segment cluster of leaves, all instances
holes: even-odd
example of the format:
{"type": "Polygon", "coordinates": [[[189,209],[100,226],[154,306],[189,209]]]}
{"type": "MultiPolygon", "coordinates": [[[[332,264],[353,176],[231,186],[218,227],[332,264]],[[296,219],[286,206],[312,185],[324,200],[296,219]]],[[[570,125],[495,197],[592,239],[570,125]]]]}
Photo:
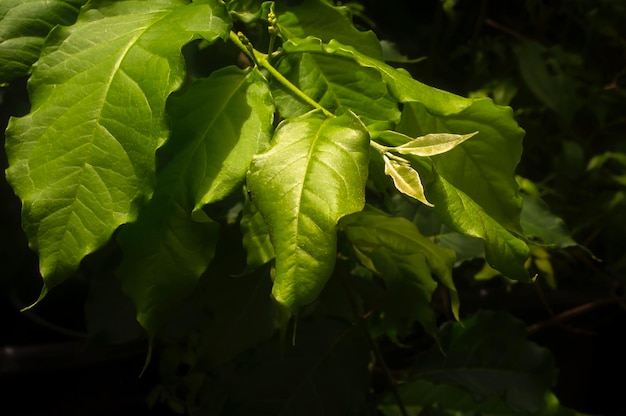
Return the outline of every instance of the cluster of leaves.
{"type": "Polygon", "coordinates": [[[22,223],[31,248],[37,252],[44,284],[39,300],[109,246],[122,255],[114,271],[122,289],[112,303],[107,291],[92,290],[92,332],[124,338],[103,316],[113,316],[122,292],[132,301],[136,316],[152,348],[156,347],[163,381],[151,397],[189,414],[403,414],[435,411],[448,412],[568,414],[551,392],[556,370],[550,352],[526,341],[523,323],[505,314],[482,312],[458,322],[460,302],[453,278],[453,269],[470,258],[484,258],[486,267],[513,281],[531,282],[527,259],[542,244],[575,245],[537,198],[527,198],[523,208],[515,173],[522,154],[522,131],[509,108],[488,97],[465,98],[421,83],[394,64],[399,57],[371,31],[360,31],[353,22],[352,9],[321,0],[295,2],[247,0],[12,1],[1,5],[0,83],[27,76],[31,112],[11,119],[6,131],[7,179],[22,203],[22,223]],[[390,372],[378,345],[383,338],[399,343],[418,328],[429,336],[429,344],[398,377],[390,372]],[[379,370],[385,383],[377,385],[379,370]]]}

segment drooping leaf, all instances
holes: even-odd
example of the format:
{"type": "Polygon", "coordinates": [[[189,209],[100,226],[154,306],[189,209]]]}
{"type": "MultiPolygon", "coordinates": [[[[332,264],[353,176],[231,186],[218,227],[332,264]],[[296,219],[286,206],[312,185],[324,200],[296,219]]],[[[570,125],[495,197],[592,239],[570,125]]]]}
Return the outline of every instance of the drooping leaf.
{"type": "Polygon", "coordinates": [[[335,39],[343,44],[350,45],[364,54],[382,60],[382,49],[379,41],[373,31],[359,31],[352,22],[352,13],[348,7],[342,6],[335,6],[323,0],[305,0],[295,7],[287,6],[285,2],[276,2],[276,13],[278,17],[278,26],[282,37],[286,40],[308,36],[314,36],[326,42],[335,39]]]}
{"type": "Polygon", "coordinates": [[[364,265],[380,275],[387,285],[387,290],[392,292],[385,310],[385,316],[389,315],[390,320],[409,318],[408,324],[418,319],[427,331],[433,335],[436,331],[435,317],[429,305],[438,280],[450,290],[453,316],[458,317],[459,300],[452,277],[452,272],[455,256],[452,250],[437,245],[422,235],[413,223],[404,218],[391,216],[370,207],[362,211],[343,218],[340,224],[357,251],[364,265]]]}
{"type": "Polygon", "coordinates": [[[38,252],[44,284],[42,295],[68,277],[77,267],[82,258],[105,244],[117,227],[136,218],[139,207],[151,196],[154,182],[154,153],[167,137],[164,112],[166,98],[181,85],[184,73],[181,47],[199,35],[210,41],[228,35],[228,17],[222,4],[216,1],[188,3],[172,0],[150,1],[98,1],[83,9],[75,25],[68,27],[57,27],[50,35],[30,80],[31,114],[11,120],[7,133],[7,151],[10,165],[6,175],[23,204],[22,219],[31,247],[38,252]]]}
{"type": "Polygon", "coordinates": [[[227,67],[212,73],[210,77],[192,84],[185,93],[170,100],[167,111],[173,118],[172,136],[165,150],[171,160],[159,174],[155,194],[147,207],[142,211],[138,221],[124,228],[120,233],[119,240],[125,255],[119,271],[125,292],[132,298],[136,306],[139,320],[151,336],[183,298],[189,294],[213,257],[217,236],[217,226],[197,207],[223,198],[243,181],[253,155],[268,146],[272,131],[273,107],[269,101],[269,87],[257,69],[241,70],[235,67],[227,67]],[[196,221],[191,219],[194,208],[196,221]]]}
{"type": "MultiPolygon", "coordinates": [[[[400,120],[400,111],[397,103],[390,95],[386,85],[380,75],[375,71],[369,68],[363,68],[351,60],[321,55],[299,54],[288,55],[278,63],[277,68],[281,73],[302,91],[329,111],[334,112],[341,107],[348,108],[360,117],[371,131],[373,124],[380,124],[379,130],[393,128],[400,120]]],[[[277,106],[281,115],[285,117],[294,117],[305,113],[311,110],[310,105],[296,97],[280,83],[273,83],[272,87],[277,106]]]]}
{"type": "Polygon", "coordinates": [[[480,206],[467,195],[453,186],[443,177],[436,175],[435,181],[429,189],[429,196],[438,209],[438,214],[444,223],[457,231],[470,236],[481,238],[485,243],[485,257],[490,266],[499,271],[507,277],[525,282],[531,281],[524,265],[529,255],[528,245],[522,240],[514,235],[486,213],[480,206]]]}
{"type": "Polygon", "coordinates": [[[364,192],[369,156],[369,136],[363,124],[350,112],[337,117],[327,118],[318,110],[299,117],[285,120],[277,127],[271,148],[253,159],[247,183],[251,198],[263,216],[268,226],[276,255],[276,274],[273,293],[277,300],[295,313],[302,307],[315,300],[332,272],[336,255],[336,224],[340,218],[363,208],[365,199],[364,192]]]}
{"type": "Polygon", "coordinates": [[[481,311],[458,323],[451,322],[443,325],[440,331],[440,344],[418,358],[413,371],[415,378],[438,384],[447,384],[465,389],[478,401],[490,398],[498,398],[504,401],[513,412],[526,412],[533,414],[546,407],[544,397],[549,392],[556,380],[556,366],[550,351],[528,341],[524,323],[504,312],[481,311]]]}
{"type": "Polygon", "coordinates": [[[418,172],[410,166],[409,161],[402,162],[395,159],[390,159],[387,155],[383,155],[383,159],[385,167],[385,174],[391,177],[396,188],[401,192],[423,203],[428,206],[433,206],[433,204],[428,201],[425,195],[423,186],[418,172]]]}
{"type": "Polygon", "coordinates": [[[88,1],[86,0],[3,0],[0,4],[0,83],[8,82],[17,77],[27,75],[32,65],[39,57],[45,39],[51,29],[57,25],[69,25],[74,22],[79,12],[80,7],[88,1]]]}

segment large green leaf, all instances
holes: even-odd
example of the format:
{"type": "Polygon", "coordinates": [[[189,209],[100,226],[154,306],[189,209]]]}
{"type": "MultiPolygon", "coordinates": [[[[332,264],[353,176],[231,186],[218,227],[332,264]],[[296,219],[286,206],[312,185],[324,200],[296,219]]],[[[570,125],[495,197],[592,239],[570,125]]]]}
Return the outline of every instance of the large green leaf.
{"type": "Polygon", "coordinates": [[[74,22],[81,6],[88,0],[3,0],[0,4],[0,83],[8,82],[17,77],[27,75],[32,65],[39,57],[44,40],[52,28],[58,25],[68,25],[74,22]]]}
{"type": "Polygon", "coordinates": [[[42,294],[68,277],[77,267],[83,257],[101,247],[119,225],[135,219],[139,208],[151,195],[154,182],[154,153],[168,135],[164,116],[165,102],[170,93],[179,87],[185,74],[180,48],[199,35],[211,41],[228,35],[227,13],[219,1],[187,3],[173,0],[150,1],[96,1],[83,9],[75,25],[68,27],[58,27],[50,34],[29,84],[32,107],[31,113],[21,118],[11,120],[7,133],[7,151],[10,165],[6,175],[23,204],[23,222],[31,247],[39,253],[41,273],[45,283],[42,294]]]}
{"type": "Polygon", "coordinates": [[[386,283],[387,290],[390,294],[389,301],[384,310],[385,320],[404,320],[409,324],[418,319],[427,331],[434,335],[437,328],[434,314],[430,308],[431,297],[437,286],[435,277],[450,289],[454,315],[458,317],[459,300],[452,278],[452,268],[455,258],[454,251],[437,245],[422,235],[413,223],[404,218],[391,216],[371,208],[343,218],[340,223],[365,266],[380,274],[386,283]]]}
{"type": "Polygon", "coordinates": [[[151,337],[183,298],[189,294],[213,257],[217,236],[217,226],[198,210],[195,215],[201,222],[192,220],[192,210],[222,198],[243,182],[253,155],[265,149],[271,137],[274,108],[269,101],[269,89],[262,75],[255,69],[243,71],[235,67],[228,67],[214,72],[210,77],[192,84],[184,94],[171,99],[167,112],[173,117],[172,136],[165,150],[171,160],[159,174],[154,197],[140,214],[138,221],[123,228],[118,238],[125,255],[119,271],[124,290],[133,300],[137,309],[137,318],[151,337]]]}
{"type": "Polygon", "coordinates": [[[478,401],[488,398],[500,398],[515,412],[527,412],[531,414],[538,412],[545,406],[544,398],[556,380],[556,369],[554,360],[549,350],[527,341],[525,326],[523,322],[503,312],[482,311],[458,323],[446,323],[440,330],[440,346],[435,346],[428,352],[420,356],[414,367],[414,374],[416,378],[439,384],[447,384],[465,389],[478,401]]]}
{"type": "Polygon", "coordinates": [[[295,313],[316,299],[333,270],[336,254],[336,225],[339,218],[363,209],[365,199],[364,192],[369,156],[369,136],[363,124],[351,112],[337,117],[327,118],[318,110],[299,117],[283,121],[277,128],[272,146],[264,153],[254,157],[248,177],[250,196],[266,220],[276,255],[276,274],[273,293],[277,300],[295,313]]]}

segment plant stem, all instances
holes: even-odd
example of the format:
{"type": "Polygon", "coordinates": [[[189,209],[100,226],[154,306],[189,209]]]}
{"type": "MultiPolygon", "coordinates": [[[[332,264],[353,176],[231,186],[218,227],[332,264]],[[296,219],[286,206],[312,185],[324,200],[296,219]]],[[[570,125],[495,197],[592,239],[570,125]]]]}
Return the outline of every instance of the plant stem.
{"type": "Polygon", "coordinates": [[[293,84],[271,65],[266,54],[264,54],[251,47],[249,47],[242,42],[239,35],[231,31],[229,36],[230,40],[236,44],[244,53],[250,57],[252,61],[269,72],[274,78],[288,89],[294,94],[310,105],[314,108],[322,111],[329,118],[334,117],[334,114],[329,111],[307,95],[293,84]]]}

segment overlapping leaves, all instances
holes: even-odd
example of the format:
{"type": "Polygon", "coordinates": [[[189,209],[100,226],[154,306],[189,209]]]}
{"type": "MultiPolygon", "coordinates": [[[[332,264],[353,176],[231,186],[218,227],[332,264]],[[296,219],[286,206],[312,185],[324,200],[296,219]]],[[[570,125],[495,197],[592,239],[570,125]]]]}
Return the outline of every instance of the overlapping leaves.
{"type": "Polygon", "coordinates": [[[212,1],[188,4],[172,0],[149,1],[94,2],[84,8],[75,25],[66,28],[58,27],[50,35],[29,82],[32,110],[26,117],[12,120],[7,133],[7,150],[10,166],[6,175],[23,204],[23,223],[31,246],[39,253],[41,272],[45,280],[42,296],[76,269],[83,257],[104,245],[117,227],[136,218],[139,206],[151,195],[154,182],[154,153],[168,135],[164,117],[165,101],[171,92],[179,87],[184,75],[181,47],[199,35],[211,41],[227,35],[229,27],[226,13],[220,3],[212,1]]]}
{"type": "Polygon", "coordinates": [[[219,201],[242,184],[253,155],[265,149],[271,136],[274,108],[269,98],[269,88],[258,70],[243,71],[231,66],[213,73],[209,78],[192,84],[185,93],[172,99],[167,112],[173,117],[172,136],[165,150],[170,161],[158,175],[156,192],[148,205],[142,212],[138,221],[124,228],[120,233],[119,240],[125,255],[119,273],[124,290],[132,297],[138,312],[138,319],[151,336],[184,296],[189,294],[198,278],[212,259],[217,239],[217,224],[210,220],[200,209],[203,205],[219,201]],[[206,101],[208,95],[216,101],[206,101]]]}

